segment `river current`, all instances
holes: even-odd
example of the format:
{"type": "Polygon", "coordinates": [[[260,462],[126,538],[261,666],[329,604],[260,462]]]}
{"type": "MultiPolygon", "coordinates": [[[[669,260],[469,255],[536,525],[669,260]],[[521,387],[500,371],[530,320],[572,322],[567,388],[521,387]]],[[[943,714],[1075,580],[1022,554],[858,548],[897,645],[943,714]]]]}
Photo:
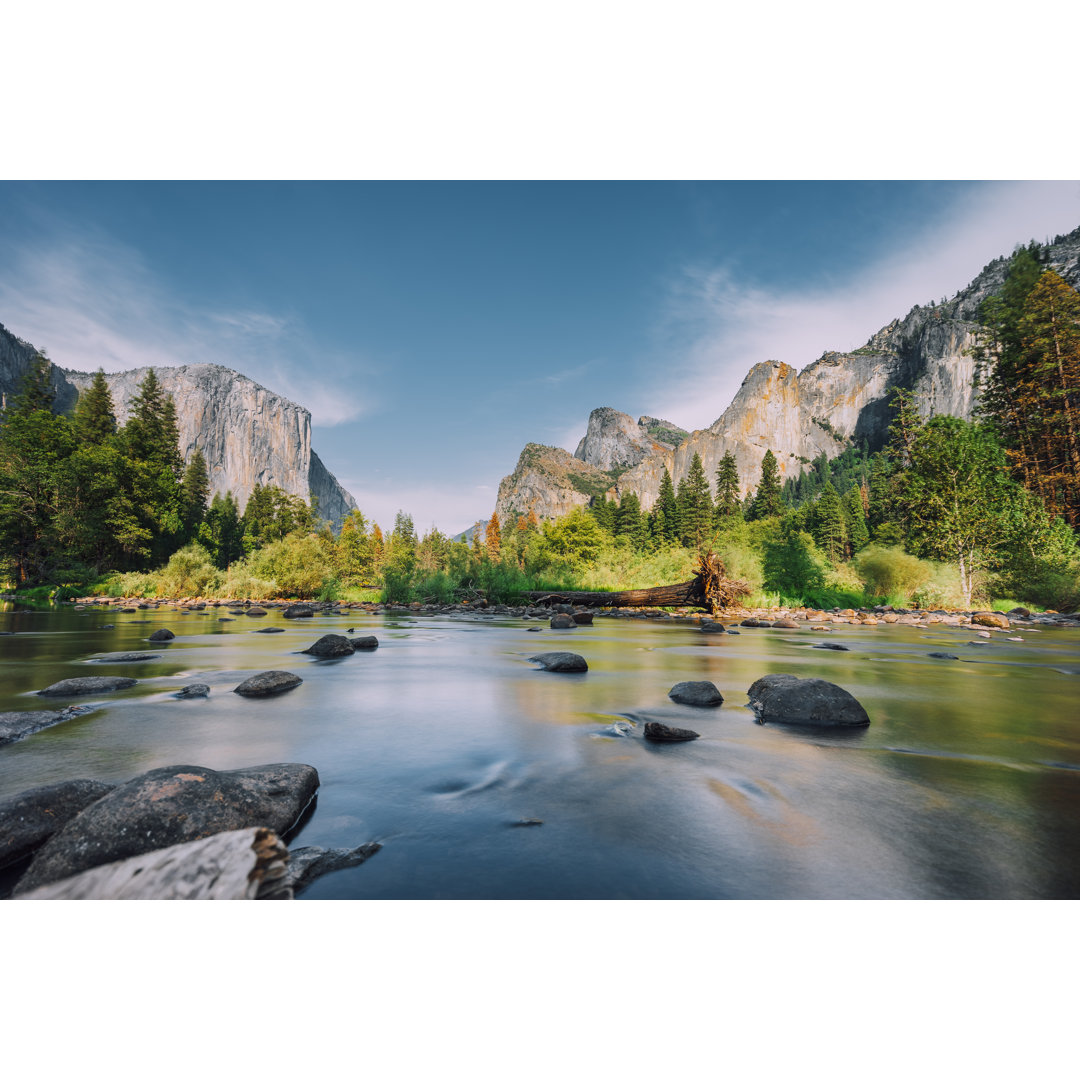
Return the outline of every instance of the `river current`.
{"type": "Polygon", "coordinates": [[[181,764],[230,769],[280,761],[315,765],[322,779],[317,806],[291,844],[349,848],[374,839],[384,847],[365,863],[316,880],[300,899],[1080,898],[1080,630],[1019,628],[984,639],[964,627],[835,626],[827,640],[848,646],[847,652],[814,649],[827,635],[800,630],[740,628],[739,635],[704,634],[694,625],[667,620],[597,618],[594,625],[563,632],[513,617],[370,614],[354,611],[305,619],[230,617],[224,608],[195,611],[19,610],[1,607],[0,668],[0,711],[58,707],[33,692],[61,679],[91,674],[130,675],[140,681],[130,690],[62,702],[96,705],[93,711],[0,748],[0,797],[77,776],[120,783],[152,768],[181,764]],[[872,718],[869,729],[843,734],[756,724],[745,693],[755,678],[774,671],[826,678],[853,693],[872,718]],[[378,650],[318,662],[300,653],[319,636],[348,629],[378,636],[378,650]],[[293,671],[305,680],[298,688],[271,699],[245,699],[229,692],[248,675],[270,668],[293,671]],[[713,680],[726,699],[718,710],[676,705],[666,696],[674,682],[713,680]],[[590,671],[577,676],[538,671],[529,656],[564,648],[584,655],[590,671]],[[640,737],[648,718],[700,732],[694,742],[655,745],[640,737]],[[161,652],[161,659],[130,664],[93,662],[121,650],[161,652]],[[211,685],[206,699],[176,700],[172,693],[194,680],[211,685]],[[178,636],[165,647],[145,640],[163,626],[178,636]]]}

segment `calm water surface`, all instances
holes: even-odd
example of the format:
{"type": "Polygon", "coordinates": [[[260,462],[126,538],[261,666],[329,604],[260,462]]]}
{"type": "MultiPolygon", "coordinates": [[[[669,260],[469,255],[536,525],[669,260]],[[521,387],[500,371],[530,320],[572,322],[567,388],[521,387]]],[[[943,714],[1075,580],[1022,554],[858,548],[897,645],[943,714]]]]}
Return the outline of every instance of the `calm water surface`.
{"type": "Polygon", "coordinates": [[[323,878],[302,895],[304,899],[425,898],[1078,898],[1080,890],[1080,631],[1047,629],[994,636],[988,645],[962,628],[838,627],[826,639],[848,645],[850,653],[814,650],[824,633],[745,628],[739,636],[705,635],[691,625],[636,619],[602,619],[573,631],[527,632],[536,623],[507,618],[344,614],[288,622],[279,615],[221,621],[224,612],[18,611],[0,606],[0,651],[0,711],[55,707],[33,692],[64,677],[120,673],[140,679],[132,690],[63,702],[97,704],[93,712],[0,748],[0,796],[78,776],[119,783],[154,767],[185,764],[227,769],[285,761],[314,764],[322,778],[317,807],[293,845],[353,846],[375,838],[385,845],[368,863],[323,878]],[[851,735],[756,725],[746,705],[749,684],[770,671],[824,677],[854,693],[871,717],[871,728],[851,735]],[[350,628],[379,636],[379,650],[330,662],[297,655],[322,634],[350,628]],[[304,684],[277,698],[250,701],[228,692],[249,674],[266,669],[292,670],[304,684]],[[716,711],[673,705],[666,694],[675,681],[712,679],[726,698],[716,711]],[[538,672],[527,657],[552,649],[572,649],[588,659],[587,675],[538,672]],[[639,736],[650,717],[702,733],[693,743],[655,745],[639,736]],[[161,660],[132,664],[91,663],[96,656],[117,651],[161,651],[161,660]],[[178,702],[170,694],[191,680],[210,684],[210,698],[178,702]],[[165,648],[144,640],[162,626],[178,634],[165,648]],[[611,733],[614,722],[637,721],[628,738],[611,733]],[[961,661],[931,659],[934,650],[955,653],[961,661]],[[283,634],[253,633],[266,625],[284,626],[283,634]]]}

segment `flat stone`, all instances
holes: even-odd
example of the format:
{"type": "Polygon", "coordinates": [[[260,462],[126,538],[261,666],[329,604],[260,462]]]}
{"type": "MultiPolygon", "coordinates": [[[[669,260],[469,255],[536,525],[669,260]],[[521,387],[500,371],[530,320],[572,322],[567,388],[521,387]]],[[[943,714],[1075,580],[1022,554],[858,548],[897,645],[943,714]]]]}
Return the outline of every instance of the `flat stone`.
{"type": "Polygon", "coordinates": [[[284,628],[278,627],[268,626],[253,632],[263,634],[280,633],[284,632],[284,628]]]}
{"type": "Polygon", "coordinates": [[[161,654],[148,653],[142,652],[131,652],[127,653],[114,653],[99,657],[92,658],[91,663],[129,663],[147,661],[161,658],[161,654]]]}
{"type": "Polygon", "coordinates": [[[293,673],[276,670],[263,672],[250,677],[235,688],[233,692],[247,697],[259,697],[272,695],[284,692],[298,686],[303,680],[293,673]]]}
{"type": "Polygon", "coordinates": [[[210,688],[207,684],[193,683],[183,687],[173,695],[175,698],[183,700],[187,699],[204,698],[208,697],[210,693],[210,688]]]}
{"type": "Polygon", "coordinates": [[[63,680],[37,692],[39,696],[71,696],[106,692],[116,690],[128,688],[137,684],[137,679],[125,677],[101,676],[82,677],[63,680]]]}
{"type": "Polygon", "coordinates": [[[724,700],[718,688],[710,681],[683,681],[674,685],[669,692],[669,697],[677,703],[701,707],[718,707],[724,700]]]}
{"type": "Polygon", "coordinates": [[[95,867],[219,833],[258,825],[282,835],[294,826],[314,796],[319,784],[317,771],[310,765],[287,763],[220,772],[200,766],[180,765],[151,770],[107,793],[74,817],[45,843],[16,887],[16,895],[95,867]]]}
{"type": "Polygon", "coordinates": [[[959,657],[953,654],[942,652],[933,652],[926,654],[932,658],[936,658],[952,660],[959,660],[959,657]]]}
{"type": "Polygon", "coordinates": [[[326,634],[302,652],[320,658],[333,658],[353,655],[354,647],[347,637],[337,634],[326,634]]]}
{"type": "Polygon", "coordinates": [[[88,779],[77,779],[29,789],[0,801],[0,868],[22,860],[43,844],[56,832],[88,806],[113,790],[115,786],[88,779]]]}
{"type": "Polygon", "coordinates": [[[997,612],[977,612],[971,615],[971,621],[972,625],[987,626],[1002,629],[1010,629],[1011,625],[1009,618],[1004,614],[997,612]]]}
{"type": "Polygon", "coordinates": [[[792,674],[769,674],[755,681],[748,690],[749,704],[760,722],[827,727],[852,727],[867,726],[870,722],[864,708],[848,691],[825,680],[814,678],[800,679],[792,674]]]}
{"type": "Polygon", "coordinates": [[[584,658],[577,654],[570,652],[549,652],[530,657],[531,662],[539,663],[543,670],[554,672],[584,672],[588,670],[588,666],[584,658]]]}
{"type": "Polygon", "coordinates": [[[673,742],[690,741],[700,737],[698,733],[688,729],[673,727],[654,721],[645,723],[644,732],[644,737],[649,740],[663,742],[673,742]]]}
{"type": "Polygon", "coordinates": [[[815,649],[837,651],[850,651],[849,647],[838,643],[828,642],[824,642],[813,645],[812,648],[815,649]]]}
{"type": "Polygon", "coordinates": [[[377,637],[373,635],[365,635],[360,637],[352,639],[351,643],[354,649],[358,651],[363,650],[373,650],[379,647],[379,643],[377,637]]]}
{"type": "Polygon", "coordinates": [[[149,636],[148,640],[158,642],[174,640],[175,636],[174,632],[165,628],[163,628],[156,631],[149,636]]]}
{"type": "Polygon", "coordinates": [[[91,706],[71,706],[62,710],[13,711],[0,713],[0,745],[8,744],[62,722],[93,711],[91,706]]]}
{"type": "Polygon", "coordinates": [[[253,617],[259,617],[267,615],[266,609],[258,606],[253,606],[245,611],[245,615],[253,617]]]}

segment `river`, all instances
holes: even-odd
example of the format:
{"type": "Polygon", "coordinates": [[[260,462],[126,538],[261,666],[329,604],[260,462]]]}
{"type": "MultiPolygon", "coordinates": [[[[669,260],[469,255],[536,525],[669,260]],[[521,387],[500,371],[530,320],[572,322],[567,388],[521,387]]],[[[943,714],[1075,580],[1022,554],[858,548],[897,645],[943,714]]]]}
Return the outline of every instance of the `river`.
{"type": "Polygon", "coordinates": [[[292,844],[347,848],[375,839],[384,845],[367,863],[316,880],[301,899],[1077,898],[1080,894],[1080,629],[1019,629],[984,640],[965,628],[837,625],[827,638],[849,652],[814,649],[826,635],[799,630],[741,628],[740,635],[715,635],[677,621],[596,618],[595,625],[562,632],[510,617],[347,613],[303,619],[229,617],[226,611],[19,610],[0,604],[0,646],[0,711],[55,707],[33,693],[59,679],[91,674],[128,674],[140,680],[131,690],[63,703],[98,703],[94,711],[0,748],[0,797],[77,776],[120,783],[152,768],[181,764],[227,769],[289,761],[314,765],[322,778],[316,808],[292,844]],[[772,671],[825,678],[849,690],[866,707],[872,725],[853,734],[755,724],[745,693],[755,678],[772,671]],[[316,661],[299,653],[325,632],[375,633],[380,648],[339,660],[316,661]],[[298,688],[271,699],[245,699],[229,692],[247,675],[266,669],[292,670],[305,680],[298,688]],[[678,680],[713,680],[726,699],[718,710],[675,705],[666,694],[678,680]],[[527,658],[554,648],[579,652],[590,666],[582,676],[540,672],[527,658]],[[653,744],[640,737],[647,718],[699,731],[701,738],[689,743],[653,744]],[[118,651],[160,651],[161,660],[122,664],[92,663],[95,657],[118,651]],[[175,700],[172,692],[192,680],[212,686],[207,699],[175,700]],[[164,648],[145,639],[162,626],[178,635],[164,648]],[[617,721],[635,722],[628,735],[616,734],[617,721]],[[254,633],[267,625],[283,626],[282,634],[254,633]],[[930,658],[930,652],[952,652],[959,660],[930,658]]]}

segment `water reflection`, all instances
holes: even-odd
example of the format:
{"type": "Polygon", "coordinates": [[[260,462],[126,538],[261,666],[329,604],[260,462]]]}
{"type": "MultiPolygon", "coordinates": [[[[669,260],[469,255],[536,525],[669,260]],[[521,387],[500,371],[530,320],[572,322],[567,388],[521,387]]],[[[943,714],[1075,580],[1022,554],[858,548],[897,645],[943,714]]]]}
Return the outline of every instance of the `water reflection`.
{"type": "Polygon", "coordinates": [[[316,765],[323,787],[299,842],[340,847],[378,839],[385,845],[374,859],[316,882],[306,898],[1076,897],[1080,890],[1080,716],[1075,704],[1080,632],[1056,631],[971,649],[978,662],[930,660],[931,650],[962,654],[969,632],[901,627],[839,628],[827,639],[848,645],[849,653],[810,649],[824,634],[752,629],[738,636],[706,635],[691,625],[598,619],[594,627],[529,633],[530,623],[496,618],[465,620],[397,615],[220,621],[160,608],[133,614],[0,611],[0,678],[0,710],[54,708],[33,692],[58,680],[99,671],[139,679],[131,690],[79,700],[95,710],[0,749],[0,796],[75,776],[118,782],[151,768],[181,763],[227,769],[285,760],[316,765]],[[746,706],[746,689],[762,674],[784,671],[834,680],[857,696],[873,719],[870,728],[849,734],[757,725],[746,706]],[[379,637],[379,649],[330,662],[299,654],[321,635],[349,628],[379,637]],[[277,699],[247,700],[230,693],[243,678],[263,669],[294,670],[305,682],[277,699]],[[714,681],[726,699],[718,710],[677,705],[666,696],[674,682],[714,681]],[[529,656],[563,648],[583,654],[590,671],[577,677],[537,670],[529,656]],[[640,737],[645,718],[700,732],[693,743],[654,745],[640,737]],[[111,652],[159,652],[160,660],[90,665],[111,652]],[[212,687],[206,699],[175,700],[171,693],[193,680],[212,687]],[[178,634],[166,649],[145,639],[161,626],[178,634]],[[524,820],[543,822],[531,828],[508,828],[524,820]]]}

